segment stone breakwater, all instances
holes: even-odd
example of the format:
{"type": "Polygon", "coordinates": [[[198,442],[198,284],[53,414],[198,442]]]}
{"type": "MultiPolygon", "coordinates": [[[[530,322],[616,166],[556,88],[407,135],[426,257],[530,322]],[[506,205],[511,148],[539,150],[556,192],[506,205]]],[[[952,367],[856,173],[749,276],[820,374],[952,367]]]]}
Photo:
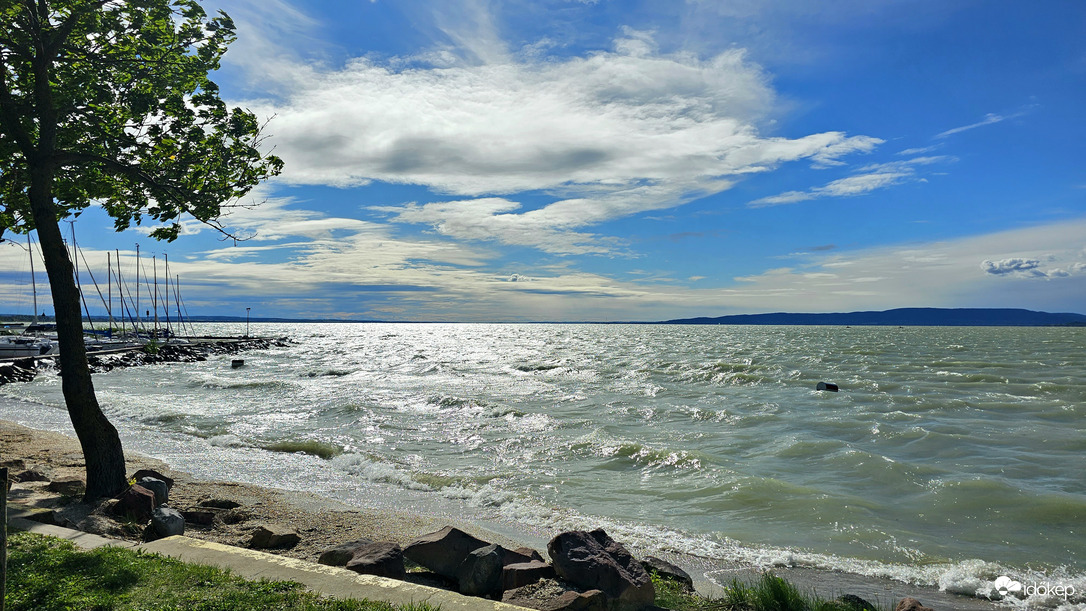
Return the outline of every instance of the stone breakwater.
{"type": "MultiPolygon", "coordinates": [[[[197,341],[187,344],[164,344],[108,353],[88,353],[88,363],[92,373],[103,373],[118,368],[178,362],[194,362],[207,360],[211,356],[231,355],[246,351],[289,345],[289,340],[282,338],[266,338],[224,339],[217,338],[197,341]]],[[[0,385],[15,382],[27,382],[33,380],[39,372],[47,369],[59,373],[60,367],[56,357],[27,357],[0,365],[0,385]]]]}

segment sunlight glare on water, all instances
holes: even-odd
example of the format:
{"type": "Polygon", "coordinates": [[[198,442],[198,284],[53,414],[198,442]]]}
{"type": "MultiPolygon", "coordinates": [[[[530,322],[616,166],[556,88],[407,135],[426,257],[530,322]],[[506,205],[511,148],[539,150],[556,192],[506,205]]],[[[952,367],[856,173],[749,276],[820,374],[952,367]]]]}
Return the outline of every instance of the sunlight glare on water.
{"type": "MultiPolygon", "coordinates": [[[[833,569],[884,571],[914,581],[934,581],[950,567],[975,559],[1009,570],[1086,573],[1086,478],[1082,477],[1086,447],[1086,328],[888,328],[618,325],[254,324],[260,334],[289,336],[296,344],[247,354],[245,368],[231,369],[221,360],[119,370],[94,376],[100,400],[122,429],[164,431],[198,448],[319,456],[306,464],[323,478],[349,487],[380,486],[384,494],[418,490],[491,514],[550,528],[605,524],[644,545],[750,562],[790,554],[833,569]],[[840,393],[815,391],[818,381],[837,383],[840,393]]],[[[5,394],[61,407],[56,377],[40,376],[33,384],[4,386],[5,394]]],[[[221,478],[245,479],[246,473],[223,473],[221,478]]],[[[236,328],[207,325],[216,334],[236,328]]]]}

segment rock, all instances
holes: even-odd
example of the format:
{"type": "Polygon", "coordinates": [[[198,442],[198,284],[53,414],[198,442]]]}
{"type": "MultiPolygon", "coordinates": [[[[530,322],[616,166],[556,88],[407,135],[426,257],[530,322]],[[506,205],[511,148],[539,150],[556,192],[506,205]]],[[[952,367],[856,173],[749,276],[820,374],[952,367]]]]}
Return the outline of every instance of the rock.
{"type": "Polygon", "coordinates": [[[216,512],[212,511],[191,510],[189,511],[182,511],[181,513],[186,523],[195,525],[208,526],[213,525],[217,516],[216,512]]]}
{"type": "Polygon", "coordinates": [[[151,523],[148,529],[148,540],[154,540],[171,536],[179,535],[183,535],[185,530],[185,520],[181,513],[175,509],[164,507],[158,507],[152,512],[151,523]]]}
{"type": "Polygon", "coordinates": [[[536,560],[543,561],[542,556],[537,552],[528,548],[522,547],[515,550],[502,549],[503,555],[503,566],[507,566],[513,564],[522,564],[536,560]]]}
{"type": "Polygon", "coordinates": [[[137,481],[138,484],[154,493],[156,506],[162,505],[168,503],[168,495],[169,487],[167,483],[159,479],[151,477],[143,477],[137,481]]]}
{"type": "Polygon", "coordinates": [[[76,497],[81,496],[86,492],[86,486],[82,479],[75,478],[68,478],[52,481],[45,487],[48,491],[57,493],[66,496],[76,497]]]}
{"type": "Polygon", "coordinates": [[[590,532],[572,531],[559,534],[548,543],[548,550],[555,570],[558,575],[572,584],[586,590],[599,589],[612,599],[618,609],[638,609],[652,605],[655,597],[655,591],[649,575],[624,547],[610,538],[602,528],[590,532]]]}
{"type": "Polygon", "coordinates": [[[846,594],[839,597],[837,600],[845,605],[852,611],[877,611],[878,607],[858,596],[850,594],[846,594]]]}
{"type": "Polygon", "coordinates": [[[37,482],[50,481],[50,477],[44,469],[40,467],[36,467],[31,469],[25,470],[13,476],[14,481],[19,482],[37,482]]]}
{"type": "Polygon", "coordinates": [[[300,542],[300,536],[292,530],[283,526],[271,524],[265,524],[257,527],[253,533],[248,546],[255,549],[268,549],[292,547],[300,542]]]}
{"type": "Polygon", "coordinates": [[[651,572],[655,571],[659,576],[682,584],[687,591],[692,593],[694,589],[693,581],[689,574],[679,567],[665,560],[652,556],[648,556],[640,562],[643,567],[651,572]]]}
{"type": "Polygon", "coordinates": [[[358,546],[353,556],[346,564],[345,568],[358,573],[402,580],[406,578],[406,571],[404,565],[402,548],[398,544],[387,542],[374,542],[358,546]]]}
{"type": "Polygon", "coordinates": [[[148,469],[140,469],[133,474],[132,479],[135,479],[137,483],[143,478],[147,477],[163,481],[171,491],[174,485],[174,480],[154,470],[148,469]]]}
{"type": "Polygon", "coordinates": [[[113,514],[141,523],[145,523],[150,519],[155,507],[155,498],[153,492],[137,484],[130,487],[118,497],[118,503],[112,507],[113,514]]]}
{"type": "Polygon", "coordinates": [[[917,599],[910,597],[906,597],[901,600],[896,607],[894,611],[934,611],[931,608],[924,606],[917,599]]]}
{"type": "Polygon", "coordinates": [[[538,560],[531,560],[527,562],[510,564],[504,567],[502,573],[502,590],[507,591],[535,583],[545,578],[553,579],[556,575],[553,567],[546,563],[538,560]]]}
{"type": "Polygon", "coordinates": [[[359,548],[372,544],[374,541],[367,539],[360,539],[323,550],[318,559],[319,564],[331,566],[345,566],[352,559],[359,548]]]}
{"type": "Polygon", "coordinates": [[[242,506],[240,503],[231,500],[221,499],[209,499],[200,502],[199,505],[203,507],[222,509],[234,509],[242,506]]]}
{"type": "Polygon", "coordinates": [[[545,562],[543,556],[536,550],[526,547],[521,547],[514,550],[506,550],[506,564],[522,563],[537,560],[541,562],[545,562]]]}
{"type": "Polygon", "coordinates": [[[607,599],[604,593],[599,590],[590,590],[582,593],[564,586],[555,580],[551,579],[545,579],[533,584],[505,592],[502,598],[502,602],[522,607],[537,609],[541,611],[607,611],[607,599]]]}
{"type": "Polygon", "coordinates": [[[458,568],[456,576],[460,593],[471,596],[500,595],[502,578],[504,549],[494,544],[492,544],[470,551],[458,568]]]}
{"type": "Polygon", "coordinates": [[[404,548],[404,556],[440,575],[455,579],[460,565],[471,551],[488,545],[487,543],[451,526],[448,526],[439,531],[421,536],[404,548]]]}
{"type": "Polygon", "coordinates": [[[0,468],[7,467],[11,471],[19,471],[27,469],[25,461],[22,459],[7,459],[5,460],[0,460],[0,468]]]}

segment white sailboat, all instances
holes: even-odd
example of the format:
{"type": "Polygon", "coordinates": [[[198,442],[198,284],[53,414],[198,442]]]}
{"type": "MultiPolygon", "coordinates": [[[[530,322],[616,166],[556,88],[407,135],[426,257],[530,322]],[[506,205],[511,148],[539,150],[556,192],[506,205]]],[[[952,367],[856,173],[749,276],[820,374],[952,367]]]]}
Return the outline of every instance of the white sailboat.
{"type": "MultiPolygon", "coordinates": [[[[5,359],[56,354],[59,350],[57,340],[41,336],[28,335],[24,329],[24,334],[16,336],[0,336],[0,359],[5,359]]],[[[34,272],[34,258],[30,234],[28,233],[27,242],[30,259],[30,267],[33,298],[33,321],[27,330],[31,329],[38,324],[37,313],[36,282],[34,272]]]]}

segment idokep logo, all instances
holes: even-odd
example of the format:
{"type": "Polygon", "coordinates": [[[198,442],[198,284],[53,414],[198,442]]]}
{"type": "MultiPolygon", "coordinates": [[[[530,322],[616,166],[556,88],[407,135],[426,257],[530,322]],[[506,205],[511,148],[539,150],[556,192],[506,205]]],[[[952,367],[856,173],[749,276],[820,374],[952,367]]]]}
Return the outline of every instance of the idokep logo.
{"type": "Polygon", "coordinates": [[[1049,583],[1032,584],[1023,588],[1023,584],[1006,576],[1000,576],[992,583],[995,589],[1002,598],[1012,594],[1019,594],[1027,598],[1035,596],[1047,597],[1051,595],[1067,599],[1075,595],[1075,587],[1070,585],[1056,585],[1049,583]]]}
{"type": "Polygon", "coordinates": [[[1020,592],[1022,589],[1022,584],[1006,576],[1000,576],[995,580],[994,585],[996,589],[1002,597],[1006,597],[1010,593],[1020,592]]]}

